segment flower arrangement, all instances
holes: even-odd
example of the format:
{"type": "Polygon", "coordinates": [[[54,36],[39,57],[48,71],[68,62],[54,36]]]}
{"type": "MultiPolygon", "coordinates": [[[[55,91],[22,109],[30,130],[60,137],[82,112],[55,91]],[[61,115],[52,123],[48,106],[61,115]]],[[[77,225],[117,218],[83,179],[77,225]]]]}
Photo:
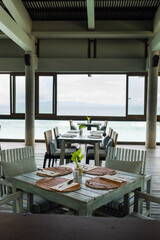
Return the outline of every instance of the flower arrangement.
{"type": "Polygon", "coordinates": [[[88,117],[87,115],[87,121],[90,122],[91,122],[91,117],[88,117]]]}
{"type": "Polygon", "coordinates": [[[83,159],[84,155],[82,155],[81,148],[79,149],[75,152],[72,154],[71,160],[76,163],[76,167],[79,168],[79,161],[81,161],[83,159]]]}

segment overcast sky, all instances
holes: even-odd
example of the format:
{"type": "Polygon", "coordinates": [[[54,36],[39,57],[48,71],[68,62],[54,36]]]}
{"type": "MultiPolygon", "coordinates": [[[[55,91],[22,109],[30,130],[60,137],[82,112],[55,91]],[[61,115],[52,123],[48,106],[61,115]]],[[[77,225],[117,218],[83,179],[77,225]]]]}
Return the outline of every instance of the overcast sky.
{"type": "MultiPolygon", "coordinates": [[[[87,103],[91,103],[115,105],[125,105],[126,85],[126,75],[122,74],[114,75],[109,75],[111,74],[105,75],[100,74],[98,75],[93,75],[89,78],[87,74],[81,74],[77,75],[73,74],[68,74],[64,75],[59,73],[57,80],[57,85],[58,101],[69,101],[74,102],[79,101],[83,101],[87,103]]],[[[0,103],[9,103],[9,74],[0,74],[1,87],[0,90],[0,103]]],[[[52,94],[52,86],[51,81],[52,77],[48,76],[49,77],[45,77],[45,82],[40,80],[40,95],[42,101],[50,101],[52,94]]],[[[138,81],[142,78],[137,77],[136,79],[134,76],[134,84],[130,85],[130,86],[134,93],[134,97],[132,95],[128,96],[132,99],[135,97],[137,103],[141,104],[143,97],[140,91],[140,86],[143,87],[142,81],[138,81]]],[[[17,77],[19,84],[18,92],[18,97],[19,101],[23,100],[24,96],[24,81],[20,82],[25,77],[17,77]]],[[[159,88],[159,93],[158,97],[160,102],[160,85],[159,88]]],[[[44,77],[40,77],[43,80],[44,77]]]]}

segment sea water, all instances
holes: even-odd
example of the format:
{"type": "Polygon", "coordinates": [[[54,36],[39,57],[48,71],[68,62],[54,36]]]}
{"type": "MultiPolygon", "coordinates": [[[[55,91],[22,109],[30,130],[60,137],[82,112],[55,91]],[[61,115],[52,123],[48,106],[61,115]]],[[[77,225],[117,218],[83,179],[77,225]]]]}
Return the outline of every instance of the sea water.
{"type": "MultiPolygon", "coordinates": [[[[107,127],[108,130],[110,126],[112,128],[118,133],[118,141],[133,141],[144,142],[146,137],[146,122],[137,122],[117,121],[109,121],[107,127]]],[[[14,120],[8,119],[10,120],[0,120],[1,129],[0,134],[0,139],[24,139],[25,137],[25,120],[14,120]]],[[[35,120],[35,138],[37,139],[44,140],[44,131],[52,129],[57,126],[59,130],[59,133],[63,134],[64,133],[68,130],[70,129],[69,120],[61,121],[63,120],[56,121],[58,120],[35,120]]],[[[157,142],[160,142],[160,123],[157,123],[157,142]]],[[[78,125],[76,124],[81,121],[75,121],[73,120],[74,125],[78,125]]],[[[102,125],[105,122],[101,121],[102,125]]]]}

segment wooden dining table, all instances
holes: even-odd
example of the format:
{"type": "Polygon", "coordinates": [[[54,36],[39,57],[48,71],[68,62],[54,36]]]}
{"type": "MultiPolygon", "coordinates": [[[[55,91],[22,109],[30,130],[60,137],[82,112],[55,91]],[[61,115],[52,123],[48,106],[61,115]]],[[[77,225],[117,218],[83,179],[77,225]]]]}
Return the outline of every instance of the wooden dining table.
{"type": "MultiPolygon", "coordinates": [[[[86,181],[90,180],[97,176],[89,174],[83,174],[82,178],[81,187],[80,189],[72,192],[62,192],[52,191],[46,190],[36,185],[36,181],[44,177],[39,176],[34,172],[23,174],[12,178],[13,188],[13,192],[21,190],[30,194],[35,194],[57,203],[74,210],[78,212],[78,215],[85,216],[91,216],[94,210],[95,210],[102,206],[123,195],[125,196],[125,199],[129,199],[129,193],[137,189],[143,190],[144,183],[145,179],[143,175],[140,175],[119,171],[115,175],[126,179],[127,183],[120,187],[113,189],[94,189],[89,187],[85,185],[86,181]]],[[[125,209],[127,215],[129,211],[129,202],[125,201],[125,209]]],[[[73,179],[73,173],[69,173],[71,174],[65,175],[65,179],[73,179]]],[[[64,166],[70,167],[74,169],[76,164],[71,163],[64,166]]],[[[14,211],[17,211],[15,205],[14,211]]]]}
{"type": "MultiPolygon", "coordinates": [[[[60,135],[62,136],[58,137],[58,141],[60,141],[61,145],[60,166],[61,165],[65,164],[64,163],[65,149],[65,145],[68,143],[75,143],[86,144],[90,144],[94,145],[94,156],[95,164],[96,166],[100,166],[99,155],[99,148],[101,141],[102,143],[103,135],[101,138],[95,137],[97,136],[91,138],[90,135],[91,135],[91,131],[84,131],[82,135],[79,134],[81,133],[74,133],[73,131],[73,136],[74,134],[77,136],[73,137],[65,137],[65,135],[60,135]]],[[[70,130],[69,132],[71,132],[70,130]]]]}

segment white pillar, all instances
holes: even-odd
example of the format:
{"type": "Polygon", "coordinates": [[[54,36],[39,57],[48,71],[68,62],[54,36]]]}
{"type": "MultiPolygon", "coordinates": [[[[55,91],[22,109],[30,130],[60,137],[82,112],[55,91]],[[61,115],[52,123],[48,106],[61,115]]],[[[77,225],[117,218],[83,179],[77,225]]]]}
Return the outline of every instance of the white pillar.
{"type": "Polygon", "coordinates": [[[157,113],[157,94],[158,76],[158,65],[160,64],[156,64],[155,58],[159,56],[159,51],[155,51],[151,52],[149,64],[148,84],[147,97],[147,107],[146,126],[146,147],[149,148],[156,148],[156,131],[157,113]]]}
{"type": "Polygon", "coordinates": [[[25,67],[26,85],[26,96],[25,101],[26,99],[25,108],[25,145],[28,146],[33,146],[35,142],[35,129],[34,125],[35,119],[35,55],[31,52],[27,52],[25,55],[25,67]]]}

